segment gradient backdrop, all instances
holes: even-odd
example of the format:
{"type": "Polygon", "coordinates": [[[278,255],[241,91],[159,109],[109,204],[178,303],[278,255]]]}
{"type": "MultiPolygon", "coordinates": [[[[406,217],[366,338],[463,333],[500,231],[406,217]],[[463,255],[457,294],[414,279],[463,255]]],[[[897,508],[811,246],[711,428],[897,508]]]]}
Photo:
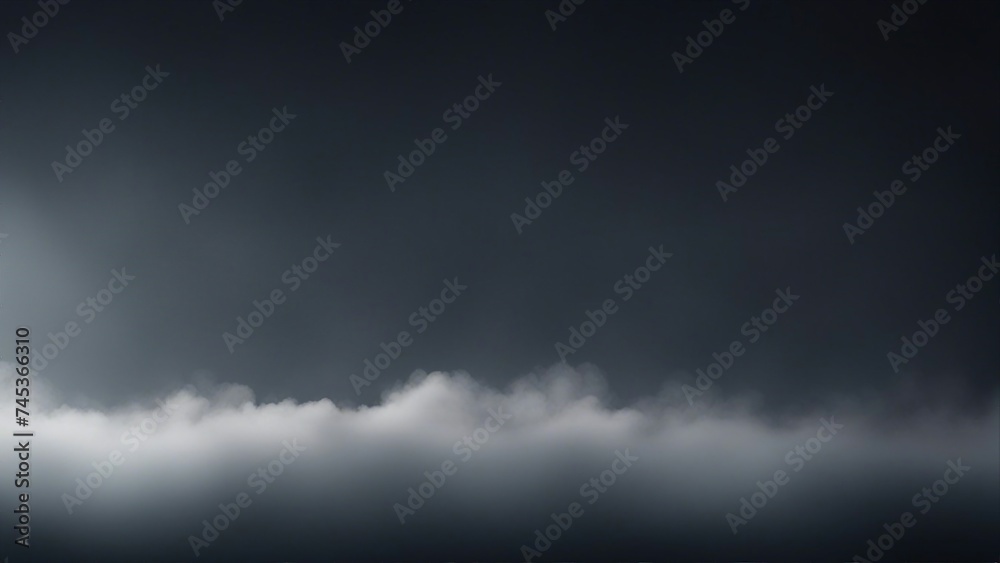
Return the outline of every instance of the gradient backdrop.
{"type": "Polygon", "coordinates": [[[0,389],[7,432],[0,484],[9,561],[281,561],[848,560],[995,561],[1000,551],[1000,312],[998,228],[1000,8],[993,2],[613,2],[609,1],[125,2],[44,1],[0,3],[0,206],[0,389]],[[30,328],[30,423],[16,425],[15,329],[30,328]],[[30,549],[15,544],[17,493],[30,492],[30,549]],[[16,488],[18,432],[30,430],[30,488],[16,488]]]}

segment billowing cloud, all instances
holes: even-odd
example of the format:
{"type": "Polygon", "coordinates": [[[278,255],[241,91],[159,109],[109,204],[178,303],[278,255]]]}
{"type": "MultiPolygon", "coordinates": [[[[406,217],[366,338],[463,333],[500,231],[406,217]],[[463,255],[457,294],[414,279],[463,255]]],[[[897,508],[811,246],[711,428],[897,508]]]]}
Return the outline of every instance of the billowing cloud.
{"type": "MultiPolygon", "coordinates": [[[[483,386],[467,373],[418,372],[372,407],[342,407],[335,401],[257,403],[251,389],[241,385],[191,385],[165,397],[104,411],[44,403],[50,391],[35,383],[30,488],[36,554],[58,555],[84,546],[105,558],[130,558],[156,550],[166,559],[260,557],[382,559],[520,559],[525,546],[538,552],[538,560],[581,558],[592,552],[631,558],[759,553],[785,534],[813,534],[815,542],[788,543],[781,553],[794,557],[855,544],[856,552],[827,552],[839,561],[864,552],[866,539],[880,535],[882,524],[915,507],[912,497],[941,476],[955,460],[972,468],[922,520],[911,541],[894,549],[897,557],[949,537],[964,537],[971,554],[991,543],[976,527],[997,520],[998,408],[969,415],[947,401],[923,410],[904,409],[910,388],[887,400],[842,399],[797,412],[763,413],[753,399],[691,407],[678,394],[679,383],[667,383],[661,395],[618,407],[596,367],[560,365],[522,378],[503,391],[483,386]],[[560,520],[570,526],[555,540],[538,539],[560,520]],[[752,513],[740,503],[759,492],[770,494],[752,513]],[[957,516],[971,524],[958,530],[945,519],[957,516]]],[[[13,405],[13,366],[1,366],[4,400],[13,405]]],[[[13,497],[12,480],[5,480],[5,495],[13,497]]]]}

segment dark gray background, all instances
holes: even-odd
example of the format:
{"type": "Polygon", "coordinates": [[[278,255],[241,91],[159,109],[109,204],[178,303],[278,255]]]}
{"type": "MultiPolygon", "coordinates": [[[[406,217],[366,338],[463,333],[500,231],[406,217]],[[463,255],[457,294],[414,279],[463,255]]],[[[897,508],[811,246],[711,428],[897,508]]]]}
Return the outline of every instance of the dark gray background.
{"type": "MultiPolygon", "coordinates": [[[[16,55],[9,49],[0,59],[0,233],[0,335],[30,325],[37,340],[78,318],[76,305],[106,285],[111,269],[124,267],[138,278],[43,371],[55,404],[105,410],[167,394],[187,383],[239,382],[263,401],[331,399],[336,405],[374,404],[415,370],[463,370],[496,389],[560,361],[552,346],[613,294],[614,282],[644,262],[649,245],[661,245],[674,256],[569,362],[596,364],[607,377],[609,407],[676,392],[740,335],[740,326],[771,303],[775,289],[789,286],[802,297],[709,391],[718,400],[757,394],[760,417],[800,412],[842,397],[883,397],[908,388],[899,410],[911,415],[934,403],[974,416],[996,410],[1000,297],[994,280],[896,375],[885,356],[945,303],[945,295],[998,249],[998,9],[994,2],[928,2],[886,43],[875,23],[891,14],[891,3],[754,2],[680,75],[670,55],[732,3],[586,2],[553,32],[542,14],[553,2],[420,2],[412,2],[348,65],[337,47],[383,3],[243,3],[220,23],[210,2],[71,2],[16,55]],[[310,253],[316,237],[329,235],[343,246],[232,356],[220,336],[281,282],[281,272],[310,253]],[[898,177],[903,161],[933,143],[936,128],[950,126],[963,137],[853,246],[841,226],[898,177]],[[406,320],[455,276],[470,288],[359,398],[347,378],[401,330],[413,330],[406,320]],[[442,122],[441,112],[474,91],[478,76],[490,74],[503,85],[393,194],[381,174],[442,122]],[[176,208],[236,155],[236,146],[283,105],[298,117],[188,226],[176,208]],[[569,164],[569,154],[601,132],[603,118],[618,116],[630,128],[519,236],[509,217],[569,164]],[[774,132],[774,122],[801,104],[821,83],[836,94],[725,204],[713,184],[774,132]],[[60,184],[50,165],[105,116],[117,129],[60,184]],[[156,64],[171,75],[123,122],[108,106],[156,64]]],[[[13,31],[38,7],[28,1],[0,5],[2,31],[13,31]]],[[[612,556],[633,559],[663,555],[641,549],[612,556]]]]}

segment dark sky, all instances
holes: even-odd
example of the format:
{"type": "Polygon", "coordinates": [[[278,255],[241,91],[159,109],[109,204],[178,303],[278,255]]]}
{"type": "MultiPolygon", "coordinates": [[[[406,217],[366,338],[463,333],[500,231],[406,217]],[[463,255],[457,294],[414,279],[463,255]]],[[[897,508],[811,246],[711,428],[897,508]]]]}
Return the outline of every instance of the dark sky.
{"type": "MultiPolygon", "coordinates": [[[[259,404],[329,400],[339,408],[385,405],[414,372],[466,373],[476,382],[469,396],[513,393],[519,378],[562,370],[600,373],[599,407],[613,413],[660,401],[687,407],[683,390],[737,339],[746,349],[698,400],[713,405],[743,405],[738,413],[767,427],[804,416],[806,429],[838,405],[872,419],[864,446],[840,445],[859,473],[885,430],[924,415],[977,420],[958,432],[984,456],[981,474],[997,473],[1000,292],[992,279],[957,311],[954,291],[999,252],[998,11],[996,2],[926,2],[885,40],[876,21],[892,17],[891,2],[583,2],[553,30],[544,14],[559,2],[409,2],[348,63],[342,48],[387,2],[247,2],[219,17],[212,2],[69,2],[30,38],[0,59],[0,335],[29,325],[38,352],[72,321],[82,328],[53,358],[34,362],[49,407],[115,414],[186,389],[221,410],[215,393],[230,384],[246,387],[259,404]],[[223,337],[276,289],[285,301],[232,354],[223,337]],[[561,367],[557,346],[610,298],[617,311],[561,367]],[[679,73],[674,55],[727,8],[736,19],[679,73]],[[413,341],[359,394],[351,379],[403,330],[413,341]],[[866,232],[850,240],[843,229],[898,179],[907,187],[866,232]],[[392,191],[384,176],[439,127],[448,137],[392,191]],[[738,191],[721,198],[718,186],[771,136],[779,146],[738,191]],[[895,370],[889,357],[941,308],[950,318],[918,353],[895,370]],[[574,180],[520,233],[512,218],[566,169],[574,180]],[[241,169],[197,216],[178,209],[233,159],[241,169]],[[59,177],[52,167],[106,118],[114,127],[77,167],[59,177]],[[743,328],[775,301],[779,289],[800,296],[758,340],[743,328]],[[625,301],[620,280],[648,262],[651,247],[672,255],[625,301]],[[308,278],[291,284],[285,272],[314,253],[318,237],[339,244],[308,278]],[[578,152],[616,119],[628,126],[581,172],[578,152]],[[294,116],[249,162],[245,143],[283,109],[294,116]],[[467,288],[432,322],[411,321],[455,279],[467,288]],[[905,163],[934,145],[942,130],[957,134],[915,182],[905,163]],[[149,67],[165,74],[127,116],[116,99],[141,85],[149,67]],[[134,278],[100,313],[85,307],[123,269],[134,278]],[[498,86],[460,121],[447,111],[490,78],[498,86]],[[794,131],[779,122],[822,90],[833,93],[794,131]]],[[[698,541],[672,552],[656,548],[646,515],[619,537],[621,546],[596,558],[781,558],[761,533],[761,551],[700,551],[698,541]]],[[[472,539],[454,554],[430,546],[442,526],[371,558],[514,558],[519,540],[472,539]]],[[[997,542],[966,528],[969,550],[958,554],[947,530],[907,548],[936,559],[995,556],[997,542]]],[[[910,429],[903,440],[929,473],[907,473],[899,499],[949,458],[910,429]]],[[[0,6],[3,32],[19,33],[39,4],[7,1],[0,6]]],[[[323,535],[302,528],[302,551],[274,547],[265,557],[318,558],[323,535]]],[[[370,528],[399,529],[380,503],[370,528]]],[[[713,532],[730,535],[717,510],[705,508],[713,532]]],[[[216,475],[180,479],[216,491],[216,475]]],[[[200,460],[238,459],[205,446],[200,460]]],[[[567,375],[572,396],[586,397],[588,387],[567,375]]],[[[986,478],[984,498],[997,500],[997,487],[986,478]]],[[[64,519],[55,483],[53,519],[64,519]]],[[[591,454],[568,449],[558,464],[591,454]]],[[[563,557],[581,558],[588,548],[566,548],[563,557]]],[[[779,454],[760,463],[781,466],[779,454]]],[[[568,498],[551,491],[553,506],[568,498]]]]}

